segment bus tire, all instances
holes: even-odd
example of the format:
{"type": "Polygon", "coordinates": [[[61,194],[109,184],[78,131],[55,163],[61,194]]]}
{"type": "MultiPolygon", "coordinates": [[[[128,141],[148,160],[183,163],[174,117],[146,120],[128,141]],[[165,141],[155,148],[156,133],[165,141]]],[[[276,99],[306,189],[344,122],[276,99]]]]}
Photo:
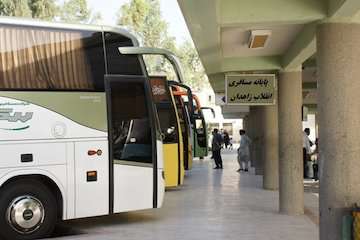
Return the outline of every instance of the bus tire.
{"type": "Polygon", "coordinates": [[[0,196],[0,236],[7,240],[29,240],[47,237],[52,233],[57,222],[57,208],[56,199],[49,189],[44,184],[39,181],[26,179],[13,182],[1,189],[0,196]]]}

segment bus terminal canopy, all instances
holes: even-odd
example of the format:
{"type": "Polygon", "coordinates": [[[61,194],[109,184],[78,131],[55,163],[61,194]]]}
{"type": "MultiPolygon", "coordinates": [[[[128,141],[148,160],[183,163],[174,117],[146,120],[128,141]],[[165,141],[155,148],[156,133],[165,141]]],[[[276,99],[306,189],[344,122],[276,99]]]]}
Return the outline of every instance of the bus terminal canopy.
{"type": "Polygon", "coordinates": [[[225,76],[230,73],[275,73],[280,70],[289,71],[300,70],[303,66],[303,98],[304,104],[313,105],[317,104],[316,98],[310,97],[316,95],[316,79],[310,77],[317,74],[308,73],[317,67],[316,56],[316,31],[318,23],[325,22],[360,23],[360,0],[255,0],[195,0],[177,0],[182,12],[212,87],[217,94],[223,95],[225,91],[225,76]]]}

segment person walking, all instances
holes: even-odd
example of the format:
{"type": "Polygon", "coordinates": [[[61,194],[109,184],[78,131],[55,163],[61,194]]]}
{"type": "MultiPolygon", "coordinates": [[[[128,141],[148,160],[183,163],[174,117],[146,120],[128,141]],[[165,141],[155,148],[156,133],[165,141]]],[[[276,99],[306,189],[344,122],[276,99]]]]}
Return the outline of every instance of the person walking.
{"type": "Polygon", "coordinates": [[[242,129],[239,131],[241,139],[240,140],[240,145],[237,151],[238,153],[238,157],[239,169],[238,168],[237,172],[243,171],[243,170],[247,172],[249,168],[250,156],[250,146],[252,142],[250,138],[246,135],[246,131],[242,129]]]}
{"type": "Polygon", "coordinates": [[[309,128],[305,128],[303,134],[303,172],[304,170],[303,175],[304,179],[307,178],[307,163],[310,159],[311,148],[311,144],[312,144],[309,138],[310,133],[310,129],[309,128]]]}
{"type": "Polygon", "coordinates": [[[220,133],[219,135],[219,130],[215,128],[213,131],[212,148],[213,155],[216,167],[213,169],[222,169],[223,167],[222,159],[221,154],[221,150],[223,142],[223,138],[222,137],[220,133]]]}
{"type": "Polygon", "coordinates": [[[318,175],[319,171],[319,147],[318,138],[316,138],[315,143],[316,148],[315,149],[311,154],[311,155],[315,157],[314,158],[315,161],[313,165],[313,170],[314,174],[313,179],[316,181],[320,180],[319,179],[319,173],[318,175]]]}
{"type": "Polygon", "coordinates": [[[223,138],[225,147],[225,149],[229,148],[227,147],[230,146],[230,137],[227,131],[225,130],[224,130],[223,134],[223,138]]]}

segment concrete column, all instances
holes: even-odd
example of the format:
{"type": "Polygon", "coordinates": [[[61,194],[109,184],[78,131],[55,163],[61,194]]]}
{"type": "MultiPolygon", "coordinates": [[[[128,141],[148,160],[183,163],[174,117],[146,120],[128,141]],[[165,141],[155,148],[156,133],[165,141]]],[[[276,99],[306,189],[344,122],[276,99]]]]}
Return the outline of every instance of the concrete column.
{"type": "Polygon", "coordinates": [[[278,105],[272,106],[267,106],[263,108],[264,139],[263,149],[264,161],[264,166],[263,185],[264,189],[271,190],[277,190],[279,185],[279,173],[278,175],[279,169],[279,141],[278,118],[278,105]]]}
{"type": "Polygon", "coordinates": [[[242,126],[243,124],[242,128],[244,129],[248,129],[249,125],[249,120],[248,116],[245,116],[242,120],[243,123],[242,126]]]}
{"type": "Polygon", "coordinates": [[[257,166],[255,170],[255,174],[258,175],[263,175],[264,173],[264,107],[259,107],[261,106],[257,107],[258,111],[257,112],[257,127],[256,125],[257,131],[257,137],[258,141],[257,142],[258,146],[257,151],[257,157],[258,161],[257,162],[257,166]]]}
{"type": "Polygon", "coordinates": [[[292,215],[304,214],[304,199],[302,149],[302,120],[301,116],[302,96],[302,77],[301,68],[299,71],[293,72],[281,72],[279,77],[278,86],[278,102],[279,145],[279,207],[281,213],[292,215]]]}
{"type": "Polygon", "coordinates": [[[255,175],[263,175],[263,122],[262,111],[261,107],[256,107],[252,108],[254,109],[254,122],[253,120],[254,126],[254,130],[255,132],[253,140],[254,150],[255,175]]]}
{"type": "Polygon", "coordinates": [[[342,217],[350,212],[355,203],[360,203],[360,149],[359,145],[360,137],[360,83],[359,79],[360,73],[360,24],[334,23],[325,23],[318,26],[317,33],[317,51],[319,78],[318,90],[319,124],[320,170],[320,240],[330,240],[341,239],[342,217]]]}
{"type": "MultiPolygon", "coordinates": [[[[254,112],[252,108],[250,108],[250,111],[247,117],[248,117],[247,126],[245,129],[249,137],[253,140],[254,138],[255,127],[254,120],[254,112]]],[[[253,143],[250,147],[250,155],[251,167],[255,167],[255,153],[254,149],[255,147],[253,143]]]]}

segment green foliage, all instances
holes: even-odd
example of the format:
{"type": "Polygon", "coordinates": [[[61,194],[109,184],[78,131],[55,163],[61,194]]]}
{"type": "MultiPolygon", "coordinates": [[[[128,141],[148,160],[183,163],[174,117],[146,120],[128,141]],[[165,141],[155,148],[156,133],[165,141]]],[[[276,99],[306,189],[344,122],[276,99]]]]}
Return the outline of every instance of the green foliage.
{"type": "MultiPolygon", "coordinates": [[[[164,48],[172,51],[176,50],[175,38],[169,36],[168,29],[168,23],[162,19],[159,0],[133,0],[128,3],[123,5],[119,10],[117,23],[126,27],[137,35],[137,36],[142,46],[164,48]]],[[[145,56],[145,61],[149,74],[154,75],[167,75],[171,79],[175,79],[175,74],[170,64],[165,59],[154,56],[145,56]]]]}
{"type": "Polygon", "coordinates": [[[29,8],[31,11],[31,16],[34,18],[42,19],[47,20],[53,20],[58,10],[58,8],[54,1],[52,0],[29,0],[28,2],[29,8]]]}
{"type": "Polygon", "coordinates": [[[90,12],[87,7],[87,3],[86,0],[69,0],[65,2],[62,8],[61,15],[62,20],[68,22],[83,22],[89,19],[90,15],[90,12]]]}
{"type": "Polygon", "coordinates": [[[0,3],[0,15],[3,16],[15,16],[30,17],[32,16],[30,8],[27,0],[1,0],[0,3]]]}
{"type": "Polygon", "coordinates": [[[142,44],[149,47],[161,47],[165,46],[170,47],[174,49],[175,45],[173,38],[169,37],[168,30],[168,23],[163,20],[161,14],[160,8],[160,4],[159,0],[132,0],[131,2],[123,5],[119,11],[118,24],[128,26],[130,30],[138,34],[142,44]]]}
{"type": "Polygon", "coordinates": [[[100,13],[97,13],[93,14],[91,10],[91,9],[88,8],[87,1],[85,0],[67,0],[69,1],[65,1],[61,9],[61,20],[66,22],[75,23],[95,23],[102,19],[100,13]]]}
{"type": "MultiPolygon", "coordinates": [[[[168,24],[161,16],[160,4],[159,0],[132,0],[128,3],[123,5],[119,10],[117,23],[126,27],[137,35],[142,46],[163,48],[174,52],[179,58],[182,64],[185,80],[192,88],[197,90],[204,86],[208,81],[205,74],[198,55],[193,45],[190,41],[185,42],[179,47],[176,46],[176,42],[174,37],[169,36],[168,29],[168,24]]],[[[175,79],[175,74],[171,65],[165,59],[152,56],[146,56],[145,59],[149,75],[166,74],[169,79],[175,79]]]]}
{"type": "Polygon", "coordinates": [[[196,91],[200,91],[204,87],[209,87],[209,83],[203,67],[201,61],[197,52],[192,42],[190,41],[184,41],[177,50],[177,54],[179,58],[182,63],[184,75],[186,79],[186,83],[190,86],[196,91]]]}
{"type": "Polygon", "coordinates": [[[66,22],[79,23],[95,23],[102,19],[100,13],[94,13],[88,8],[86,0],[66,0],[61,7],[58,3],[58,0],[0,0],[0,16],[32,17],[33,18],[47,20],[51,21],[56,19],[62,21],[66,22]]]}

